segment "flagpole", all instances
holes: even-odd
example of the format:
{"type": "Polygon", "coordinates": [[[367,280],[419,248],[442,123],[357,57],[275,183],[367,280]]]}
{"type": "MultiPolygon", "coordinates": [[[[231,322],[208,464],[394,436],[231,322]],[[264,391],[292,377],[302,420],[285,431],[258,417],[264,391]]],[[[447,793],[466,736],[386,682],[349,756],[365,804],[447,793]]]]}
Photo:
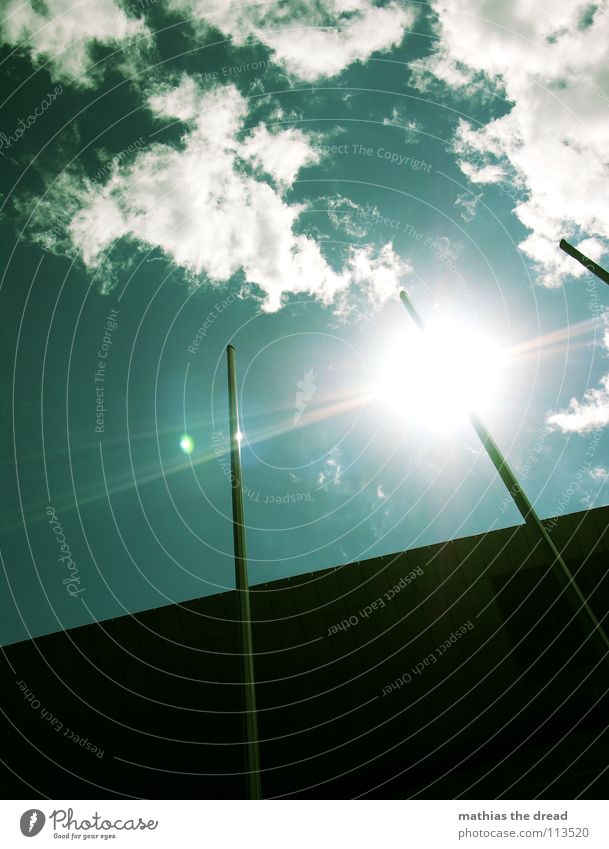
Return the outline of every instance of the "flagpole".
{"type": "MultiPolygon", "coordinates": [[[[472,425],[503,482],[511,495],[526,525],[531,527],[559,568],[562,579],[567,585],[571,602],[585,625],[592,633],[592,638],[603,655],[609,651],[609,639],[602,625],[597,618],[573,575],[554,544],[544,525],[511,469],[506,459],[493,439],[478,413],[470,409],[468,413],[472,425]]],[[[400,296],[402,303],[419,329],[425,332],[425,324],[405,291],[401,291],[400,296]]]]}
{"type": "Polygon", "coordinates": [[[239,418],[236,373],[236,354],[233,345],[227,345],[227,352],[229,411],[230,429],[231,480],[236,588],[239,599],[243,685],[244,695],[246,750],[248,796],[252,799],[262,799],[256,704],[253,645],[245,536],[244,512],[242,490],[242,479],[239,418]]]}
{"type": "Polygon", "coordinates": [[[565,240],[561,238],[559,246],[562,250],[576,260],[600,279],[607,284],[609,284],[609,272],[608,272],[565,240]]]}

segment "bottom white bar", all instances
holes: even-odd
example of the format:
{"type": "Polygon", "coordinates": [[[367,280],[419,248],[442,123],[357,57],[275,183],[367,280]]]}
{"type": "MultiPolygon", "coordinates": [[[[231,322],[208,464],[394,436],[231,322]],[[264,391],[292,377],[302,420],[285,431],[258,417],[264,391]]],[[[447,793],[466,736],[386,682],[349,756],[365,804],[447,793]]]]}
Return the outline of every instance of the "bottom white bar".
{"type": "Polygon", "coordinates": [[[606,849],[609,845],[609,829],[604,801],[301,801],[117,801],[75,800],[56,801],[27,800],[0,802],[0,846],[23,847],[28,838],[35,838],[35,846],[92,845],[164,847],[168,849],[209,846],[220,849],[311,849],[376,849],[384,845],[393,849],[429,847],[495,847],[555,846],[606,849]]]}

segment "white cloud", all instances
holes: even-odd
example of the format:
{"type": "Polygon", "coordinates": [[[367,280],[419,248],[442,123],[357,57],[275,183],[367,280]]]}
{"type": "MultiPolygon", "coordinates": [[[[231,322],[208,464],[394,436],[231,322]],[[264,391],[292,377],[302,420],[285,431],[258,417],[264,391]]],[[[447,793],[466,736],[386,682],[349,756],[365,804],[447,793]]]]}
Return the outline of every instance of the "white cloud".
{"type": "MultiPolygon", "coordinates": [[[[591,388],[585,391],[582,401],[572,397],[566,410],[550,415],[547,419],[548,425],[559,428],[566,433],[583,433],[602,428],[609,425],[609,373],[601,379],[600,388],[591,388]]],[[[604,327],[603,338],[596,343],[602,348],[609,350],[609,327],[604,327]]],[[[600,316],[604,322],[609,321],[609,314],[603,312],[600,316]]]]}
{"type": "Polygon", "coordinates": [[[34,62],[48,62],[48,67],[53,76],[82,85],[89,85],[91,60],[89,48],[95,41],[108,44],[122,42],[149,32],[141,20],[128,17],[123,9],[113,0],[46,0],[40,3],[29,0],[9,0],[4,9],[1,31],[3,41],[13,45],[28,48],[34,62]]]}
{"type": "Polygon", "coordinates": [[[466,222],[472,221],[476,214],[479,202],[482,197],[481,193],[477,195],[473,195],[467,192],[465,192],[458,196],[455,202],[455,206],[459,208],[461,218],[466,222]]]}
{"type": "Polygon", "coordinates": [[[570,400],[566,411],[551,415],[547,420],[550,425],[558,427],[565,433],[583,433],[609,426],[609,374],[601,378],[601,387],[587,390],[581,402],[574,398],[570,400]]]}
{"type": "Polygon", "coordinates": [[[410,118],[410,106],[400,105],[392,106],[391,115],[383,118],[383,125],[403,128],[403,133],[402,140],[404,144],[411,145],[418,144],[425,136],[425,131],[419,124],[416,119],[410,118]]]}
{"type": "Polygon", "coordinates": [[[333,449],[328,452],[330,456],[324,460],[322,468],[317,477],[317,485],[320,487],[326,487],[332,485],[339,485],[341,481],[342,467],[340,462],[340,455],[337,449],[333,449]],[[338,457],[339,459],[334,459],[334,456],[338,457]]]}
{"type": "Polygon", "coordinates": [[[414,10],[401,2],[390,2],[378,7],[374,0],[300,0],[287,3],[270,2],[249,4],[242,4],[229,0],[171,0],[171,6],[217,28],[231,37],[235,45],[243,45],[254,38],[271,50],[275,61],[302,79],[312,81],[322,77],[336,75],[354,62],[367,60],[373,52],[388,50],[400,43],[406,30],[411,28],[415,19],[414,10]]]}
{"type": "Polygon", "coordinates": [[[400,281],[403,277],[405,272],[411,269],[396,255],[391,244],[386,243],[376,255],[369,249],[363,248],[353,251],[350,262],[350,269],[353,281],[357,283],[367,294],[371,301],[378,306],[396,295],[401,288],[400,281]]]}
{"type": "Polygon", "coordinates": [[[184,122],[188,122],[194,119],[198,113],[201,101],[201,93],[194,78],[184,74],[178,85],[170,85],[164,86],[155,94],[149,97],[148,104],[152,111],[161,117],[176,118],[184,122]]]}
{"type": "MultiPolygon", "coordinates": [[[[266,311],[279,309],[284,293],[311,293],[326,304],[332,303],[354,283],[376,305],[391,295],[410,268],[398,258],[389,243],[376,253],[370,248],[351,248],[341,270],[334,270],[324,258],[316,241],[295,231],[296,220],[306,207],[286,202],[283,194],[302,165],[315,160],[319,146],[308,145],[305,134],[290,129],[273,134],[259,125],[243,140],[241,136],[247,115],[247,101],[232,85],[204,92],[186,76],[175,91],[166,88],[149,98],[149,106],[157,115],[170,118],[179,115],[189,123],[178,148],[157,143],[137,152],[130,163],[121,161],[103,184],[85,182],[68,227],[71,241],[89,268],[99,267],[108,248],[118,239],[128,236],[149,247],[159,247],[167,257],[196,277],[204,274],[215,283],[225,282],[242,269],[247,282],[261,288],[266,311]],[[274,187],[269,181],[269,175],[280,184],[274,187]],[[257,166],[253,176],[250,165],[257,166]]],[[[56,197],[40,204],[35,217],[39,225],[48,223],[54,206],[74,204],[74,181],[58,185],[56,197]]]]}
{"type": "Polygon", "coordinates": [[[318,161],[320,157],[320,152],[312,148],[307,137],[300,130],[291,128],[275,134],[270,133],[267,127],[260,124],[246,140],[241,151],[241,156],[251,161],[283,186],[290,186],[294,181],[297,173],[304,166],[318,161]]]}
{"type": "Polygon", "coordinates": [[[480,127],[461,122],[455,146],[464,172],[475,184],[490,183],[515,189],[514,204],[515,214],[531,232],[520,246],[540,267],[540,281],[549,286],[561,285],[565,275],[579,276],[585,271],[557,248],[561,236],[580,245],[585,237],[597,258],[609,249],[609,194],[602,189],[609,175],[609,76],[606,53],[609,42],[609,7],[606,1],[593,6],[586,0],[560,4],[544,0],[535,4],[497,0],[464,0],[458,4],[437,0],[432,4],[438,15],[439,47],[432,57],[415,65],[420,82],[430,73],[451,85],[477,88],[482,74],[513,104],[507,114],[480,127]]]}
{"type": "Polygon", "coordinates": [[[355,238],[363,238],[367,233],[367,222],[364,221],[364,210],[356,203],[350,199],[339,195],[325,198],[325,201],[328,218],[333,227],[340,230],[348,236],[355,238]]]}

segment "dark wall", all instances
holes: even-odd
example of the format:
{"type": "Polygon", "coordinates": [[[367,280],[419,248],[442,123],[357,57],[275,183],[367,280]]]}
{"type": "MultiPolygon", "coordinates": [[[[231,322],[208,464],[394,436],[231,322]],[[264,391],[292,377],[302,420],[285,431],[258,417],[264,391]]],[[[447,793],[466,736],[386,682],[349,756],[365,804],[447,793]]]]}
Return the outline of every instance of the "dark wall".
{"type": "MultiPolygon", "coordinates": [[[[264,796],[369,797],[489,798],[506,797],[605,798],[608,787],[604,739],[607,722],[607,663],[590,642],[585,625],[577,618],[552,565],[527,528],[521,526],[258,586],[251,589],[264,796]]],[[[236,594],[231,592],[54,634],[3,649],[4,738],[8,740],[4,786],[6,797],[94,798],[117,797],[223,798],[244,796],[238,610],[236,594]]],[[[600,619],[608,608],[609,507],[560,518],[551,533],[600,619]]]]}

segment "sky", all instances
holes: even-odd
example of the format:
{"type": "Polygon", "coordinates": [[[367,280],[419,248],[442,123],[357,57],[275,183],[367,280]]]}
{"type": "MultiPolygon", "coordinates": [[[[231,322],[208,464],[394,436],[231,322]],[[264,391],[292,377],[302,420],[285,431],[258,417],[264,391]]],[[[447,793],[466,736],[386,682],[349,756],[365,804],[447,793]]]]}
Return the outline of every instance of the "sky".
{"type": "Polygon", "coordinates": [[[250,583],[255,584],[516,524],[521,520],[467,420],[465,399],[477,408],[543,518],[609,504],[609,288],[557,247],[563,236],[600,264],[609,262],[609,3],[364,0],[303,0],[240,5],[226,0],[4,0],[0,4],[1,62],[6,83],[0,112],[3,393],[2,643],[234,588],[228,446],[226,345],[236,346],[250,583]],[[405,288],[428,328],[422,335],[398,299],[405,288]]]}

